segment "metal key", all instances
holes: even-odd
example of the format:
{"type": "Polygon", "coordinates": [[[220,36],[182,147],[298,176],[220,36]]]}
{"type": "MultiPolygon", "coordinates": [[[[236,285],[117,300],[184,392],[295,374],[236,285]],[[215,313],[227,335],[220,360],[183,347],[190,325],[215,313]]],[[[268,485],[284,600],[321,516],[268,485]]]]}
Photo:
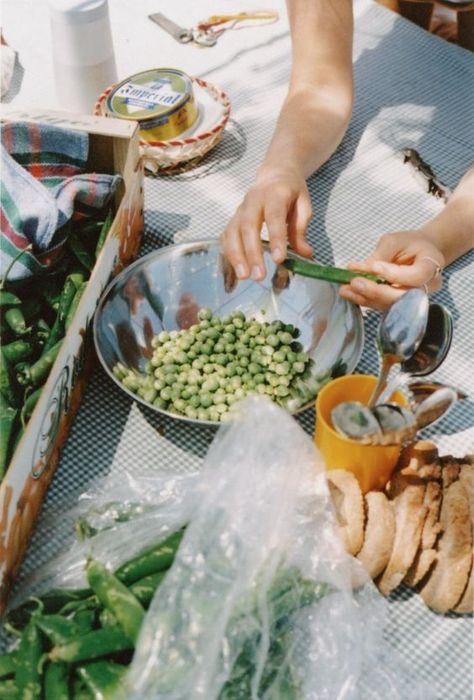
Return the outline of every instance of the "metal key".
{"type": "Polygon", "coordinates": [[[181,27],[161,13],[155,13],[148,16],[150,20],[156,23],[167,32],[176,40],[181,43],[188,43],[194,40],[193,32],[191,30],[181,27]]]}

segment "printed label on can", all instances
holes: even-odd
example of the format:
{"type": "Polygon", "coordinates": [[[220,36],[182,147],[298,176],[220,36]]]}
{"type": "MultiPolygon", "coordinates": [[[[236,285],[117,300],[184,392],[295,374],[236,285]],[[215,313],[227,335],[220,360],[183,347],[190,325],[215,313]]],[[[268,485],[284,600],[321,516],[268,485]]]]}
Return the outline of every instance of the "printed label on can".
{"type": "Polygon", "coordinates": [[[117,89],[115,95],[123,99],[122,104],[127,105],[129,113],[134,111],[134,107],[140,109],[155,110],[157,106],[169,107],[173,107],[183,98],[183,94],[172,89],[171,81],[163,79],[146,86],[131,82],[127,82],[117,89]]]}

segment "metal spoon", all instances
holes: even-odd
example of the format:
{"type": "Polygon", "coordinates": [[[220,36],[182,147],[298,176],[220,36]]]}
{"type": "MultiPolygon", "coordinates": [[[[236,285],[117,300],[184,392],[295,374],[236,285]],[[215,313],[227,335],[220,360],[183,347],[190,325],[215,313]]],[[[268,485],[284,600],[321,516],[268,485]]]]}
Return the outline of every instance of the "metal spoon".
{"type": "Polygon", "coordinates": [[[419,404],[415,412],[415,416],[418,430],[436,422],[449,411],[457,400],[457,394],[455,390],[446,386],[434,392],[419,404]]]}
{"type": "Polygon", "coordinates": [[[449,388],[455,391],[458,400],[462,400],[467,398],[467,394],[455,387],[450,387],[440,382],[433,380],[429,381],[417,381],[408,383],[407,388],[414,404],[417,405],[436,391],[442,388],[449,388]]]}
{"type": "Polygon", "coordinates": [[[451,314],[446,307],[437,303],[430,303],[429,305],[426,329],[419,347],[411,357],[401,363],[401,372],[390,381],[380,397],[381,402],[387,401],[399,384],[404,384],[410,376],[424,376],[433,372],[440,366],[446,357],[451,345],[453,333],[453,322],[451,314]]]}
{"type": "Polygon", "coordinates": [[[414,355],[420,344],[426,329],[428,316],[428,297],[425,291],[420,288],[410,290],[401,296],[389,309],[382,318],[379,329],[377,345],[382,357],[382,364],[377,383],[368,403],[369,409],[375,405],[386,384],[387,378],[392,366],[406,360],[414,355]]]}
{"type": "Polygon", "coordinates": [[[394,404],[385,404],[377,406],[373,410],[382,427],[382,433],[366,434],[357,440],[363,444],[370,445],[389,445],[402,444],[414,438],[417,431],[435,423],[445,415],[452,407],[457,399],[457,392],[449,387],[443,387],[434,392],[419,404],[414,414],[410,412],[405,408],[394,404]]]}
{"type": "Polygon", "coordinates": [[[377,435],[382,436],[382,430],[379,423],[370,409],[359,401],[347,401],[339,404],[334,407],[331,412],[331,418],[333,426],[339,433],[345,437],[352,439],[359,440],[377,435]]]}

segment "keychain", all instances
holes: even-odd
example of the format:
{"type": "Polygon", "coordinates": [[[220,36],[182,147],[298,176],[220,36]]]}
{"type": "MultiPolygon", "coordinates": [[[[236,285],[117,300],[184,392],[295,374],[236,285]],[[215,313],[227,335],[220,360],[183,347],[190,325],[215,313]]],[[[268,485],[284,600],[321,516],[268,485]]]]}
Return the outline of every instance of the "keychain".
{"type": "Polygon", "coordinates": [[[271,11],[240,12],[236,14],[214,15],[205,20],[198,22],[196,26],[189,29],[184,28],[178,25],[161,13],[156,13],[149,15],[149,18],[156,23],[180,43],[193,43],[199,46],[206,47],[210,47],[215,45],[219,37],[227,30],[236,29],[241,22],[249,20],[254,20],[270,22],[276,22],[279,18],[278,12],[269,10],[271,11]]]}

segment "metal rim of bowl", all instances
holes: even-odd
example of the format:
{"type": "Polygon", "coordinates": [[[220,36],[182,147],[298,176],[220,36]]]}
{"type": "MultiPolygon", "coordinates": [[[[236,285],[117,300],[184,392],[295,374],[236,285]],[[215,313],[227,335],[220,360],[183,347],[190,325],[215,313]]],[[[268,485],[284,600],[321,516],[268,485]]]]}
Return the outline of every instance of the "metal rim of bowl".
{"type": "MultiPolygon", "coordinates": [[[[225,421],[208,421],[193,418],[156,407],[124,386],[114,375],[103,358],[97,337],[98,331],[98,322],[100,311],[106,303],[108,295],[124,276],[149,259],[160,257],[174,250],[187,251],[213,246],[219,243],[219,239],[202,239],[184,243],[169,244],[140,257],[115,276],[104,289],[96,308],[93,319],[93,338],[95,350],[100,363],[107,374],[120,389],[132,399],[158,414],[182,421],[192,425],[197,425],[215,428],[225,425],[225,421]]],[[[354,305],[355,314],[358,320],[361,337],[361,344],[352,366],[347,368],[349,375],[357,365],[363,352],[365,340],[365,331],[362,313],[359,306],[354,305]]],[[[290,415],[295,416],[300,414],[314,406],[317,394],[312,399],[292,412],[288,411],[290,415]]],[[[287,257],[297,259],[305,259],[288,249],[287,257]]],[[[268,244],[263,240],[264,249],[270,250],[268,244]]]]}

